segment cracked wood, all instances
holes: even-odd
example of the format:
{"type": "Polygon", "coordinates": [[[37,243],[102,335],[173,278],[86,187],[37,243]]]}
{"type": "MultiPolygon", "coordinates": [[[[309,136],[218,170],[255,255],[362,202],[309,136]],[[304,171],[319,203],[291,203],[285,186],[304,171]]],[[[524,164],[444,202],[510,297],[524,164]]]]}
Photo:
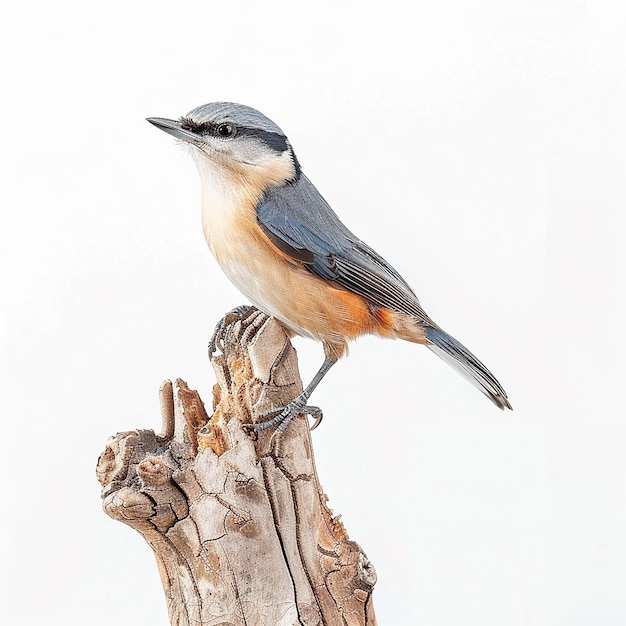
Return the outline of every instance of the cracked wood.
{"type": "Polygon", "coordinates": [[[116,434],[98,460],[97,474],[102,486],[103,508],[110,516],[138,530],[154,551],[164,588],[171,624],[179,626],[282,626],[299,625],[376,626],[371,592],[376,580],[375,570],[358,544],[350,540],[344,526],[330,511],[316,473],[307,419],[299,416],[279,437],[268,431],[253,434],[245,425],[272,408],[289,403],[302,389],[295,351],[279,323],[254,309],[241,307],[227,315],[218,326],[210,348],[217,381],[213,391],[213,412],[210,419],[197,392],[189,389],[184,381],[165,382],[160,390],[163,426],[160,436],[147,429],[116,434]]]}

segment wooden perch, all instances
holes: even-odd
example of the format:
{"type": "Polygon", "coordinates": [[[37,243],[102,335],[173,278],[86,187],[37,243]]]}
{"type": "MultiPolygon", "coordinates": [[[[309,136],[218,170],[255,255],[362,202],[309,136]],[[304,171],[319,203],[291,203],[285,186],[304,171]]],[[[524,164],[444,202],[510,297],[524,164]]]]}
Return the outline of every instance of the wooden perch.
{"type": "Polygon", "coordinates": [[[98,461],[97,474],[102,486],[103,508],[111,517],[139,530],[154,551],[165,592],[171,625],[209,626],[376,625],[371,592],[377,578],[373,567],[357,543],[350,541],[342,523],[329,510],[315,470],[308,420],[302,417],[295,419],[284,433],[275,435],[272,429],[256,433],[245,427],[266,411],[286,404],[302,390],[295,351],[279,323],[254,309],[239,309],[227,315],[217,329],[213,344],[222,351],[211,359],[219,382],[214,387],[214,412],[210,419],[197,392],[189,389],[184,381],[165,382],[160,390],[164,429],[160,436],[149,430],[138,430],[113,436],[98,461]]]}

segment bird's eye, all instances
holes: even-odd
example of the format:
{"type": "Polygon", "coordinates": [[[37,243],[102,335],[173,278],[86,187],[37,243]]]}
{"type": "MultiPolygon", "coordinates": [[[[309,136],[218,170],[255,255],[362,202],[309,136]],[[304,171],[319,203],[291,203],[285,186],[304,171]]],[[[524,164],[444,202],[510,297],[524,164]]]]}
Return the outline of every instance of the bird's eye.
{"type": "Polygon", "coordinates": [[[216,130],[219,137],[226,138],[232,138],[235,134],[236,129],[234,125],[230,123],[223,123],[218,126],[216,130]]]}

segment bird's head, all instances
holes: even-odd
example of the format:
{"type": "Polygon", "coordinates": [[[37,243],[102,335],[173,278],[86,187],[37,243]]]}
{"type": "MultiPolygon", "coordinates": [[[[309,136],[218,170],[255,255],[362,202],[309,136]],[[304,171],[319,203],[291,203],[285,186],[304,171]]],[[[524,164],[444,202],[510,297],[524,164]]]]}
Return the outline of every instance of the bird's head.
{"type": "Polygon", "coordinates": [[[266,188],[272,185],[282,185],[297,180],[300,174],[300,167],[286,135],[275,123],[258,111],[245,105],[226,102],[217,102],[199,106],[177,120],[158,118],[146,118],[149,122],[189,146],[203,178],[207,177],[213,182],[226,179],[236,184],[248,183],[258,188],[266,188]]]}

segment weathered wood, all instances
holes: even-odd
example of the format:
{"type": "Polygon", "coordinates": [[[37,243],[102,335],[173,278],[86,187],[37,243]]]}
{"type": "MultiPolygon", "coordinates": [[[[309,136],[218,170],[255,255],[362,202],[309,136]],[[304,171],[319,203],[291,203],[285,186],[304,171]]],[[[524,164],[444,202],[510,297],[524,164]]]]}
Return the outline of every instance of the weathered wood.
{"type": "Polygon", "coordinates": [[[147,429],[121,433],[112,438],[98,461],[97,473],[102,486],[103,508],[111,517],[139,530],[154,551],[165,591],[171,624],[202,626],[376,625],[371,593],[377,576],[362,549],[349,538],[342,523],[330,511],[316,474],[308,422],[304,417],[295,419],[284,433],[252,432],[245,426],[270,409],[285,404],[302,391],[295,352],[279,323],[254,309],[231,312],[216,332],[215,345],[222,351],[211,359],[219,382],[214,387],[214,411],[210,420],[198,395],[181,380],[165,382],[161,389],[163,428],[161,436],[147,429]]]}

